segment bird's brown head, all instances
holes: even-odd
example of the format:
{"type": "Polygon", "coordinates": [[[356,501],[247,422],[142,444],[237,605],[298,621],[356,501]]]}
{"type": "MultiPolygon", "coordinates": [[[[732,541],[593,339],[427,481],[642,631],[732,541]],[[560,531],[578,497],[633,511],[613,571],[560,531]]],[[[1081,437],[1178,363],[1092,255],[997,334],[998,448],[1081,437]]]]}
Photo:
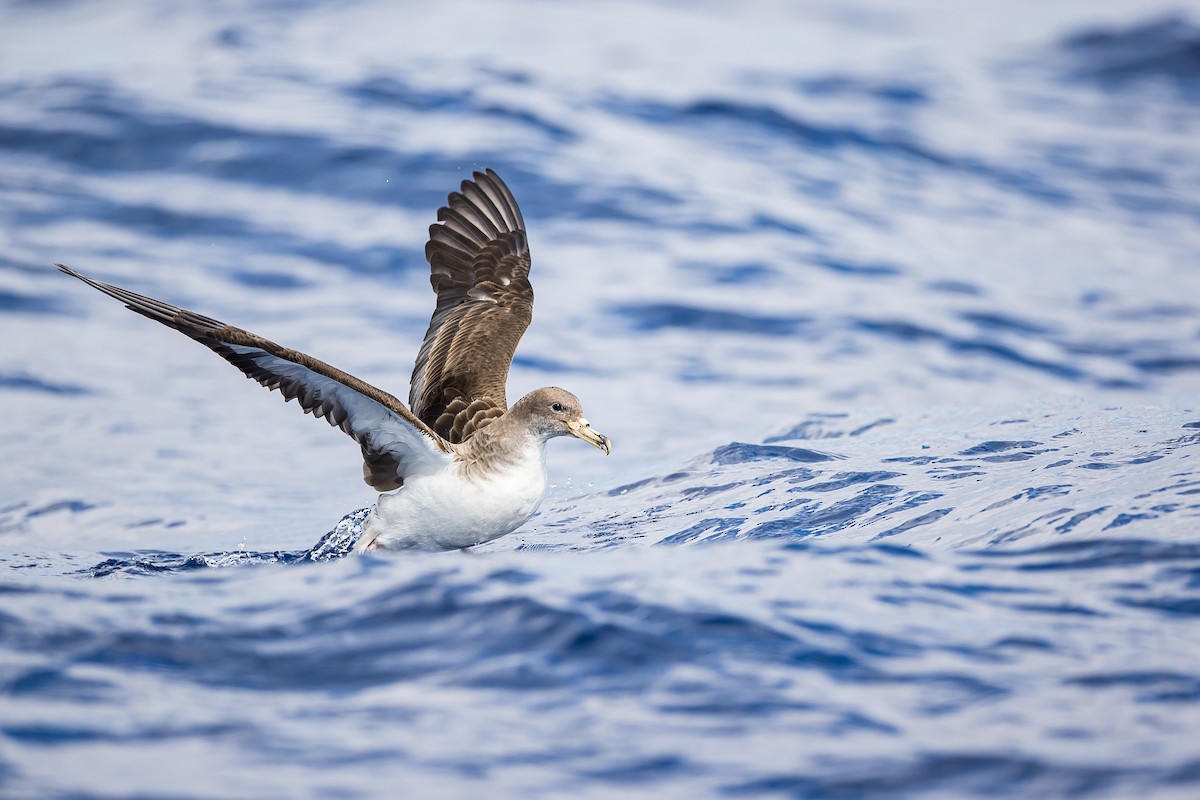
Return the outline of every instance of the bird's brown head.
{"type": "Polygon", "coordinates": [[[560,436],[575,436],[601,449],[606,455],[611,453],[611,442],[607,437],[593,430],[584,415],[581,403],[572,393],[558,387],[548,387],[532,391],[515,404],[511,412],[529,420],[534,430],[544,439],[560,436]]]}

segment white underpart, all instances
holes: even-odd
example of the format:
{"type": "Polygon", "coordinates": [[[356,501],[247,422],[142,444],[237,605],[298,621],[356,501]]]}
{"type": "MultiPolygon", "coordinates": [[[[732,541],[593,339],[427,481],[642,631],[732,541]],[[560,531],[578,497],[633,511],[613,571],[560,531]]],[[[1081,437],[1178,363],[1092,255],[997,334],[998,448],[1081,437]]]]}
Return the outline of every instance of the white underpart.
{"type": "Polygon", "coordinates": [[[382,495],[364,525],[364,532],[355,549],[360,553],[372,547],[388,550],[420,549],[441,550],[467,547],[495,539],[520,527],[538,510],[546,489],[545,442],[531,436],[518,452],[516,459],[499,469],[482,474],[477,470],[467,473],[464,462],[457,460],[433,474],[420,474],[406,479],[403,487],[394,493],[382,495]]]}

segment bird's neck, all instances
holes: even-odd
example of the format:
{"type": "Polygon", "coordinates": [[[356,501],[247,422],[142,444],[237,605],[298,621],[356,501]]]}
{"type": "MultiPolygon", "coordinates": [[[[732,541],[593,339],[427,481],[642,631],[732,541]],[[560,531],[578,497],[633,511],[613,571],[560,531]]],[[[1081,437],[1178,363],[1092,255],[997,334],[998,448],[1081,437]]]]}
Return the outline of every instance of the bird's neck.
{"type": "Polygon", "coordinates": [[[493,466],[509,465],[534,461],[544,466],[546,440],[534,433],[507,414],[506,414],[476,433],[459,447],[460,454],[466,462],[481,462],[493,466]]]}

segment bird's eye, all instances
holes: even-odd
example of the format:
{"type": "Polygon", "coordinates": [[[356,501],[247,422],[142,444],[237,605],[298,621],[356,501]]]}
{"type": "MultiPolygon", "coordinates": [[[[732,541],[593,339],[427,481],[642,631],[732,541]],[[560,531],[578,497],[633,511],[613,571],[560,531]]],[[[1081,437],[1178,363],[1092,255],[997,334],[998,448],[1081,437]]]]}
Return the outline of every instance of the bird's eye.
{"type": "Polygon", "coordinates": [[[555,402],[551,404],[551,409],[555,412],[560,413],[565,410],[564,406],[560,402],[555,402]]]}

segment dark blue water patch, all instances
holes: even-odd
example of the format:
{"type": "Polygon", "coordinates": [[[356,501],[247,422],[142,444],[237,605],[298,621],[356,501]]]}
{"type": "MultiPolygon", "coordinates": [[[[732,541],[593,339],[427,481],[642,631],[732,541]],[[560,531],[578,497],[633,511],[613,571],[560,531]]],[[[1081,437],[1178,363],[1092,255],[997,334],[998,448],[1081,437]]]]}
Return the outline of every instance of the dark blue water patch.
{"type": "Polygon", "coordinates": [[[832,533],[854,524],[875,508],[888,504],[902,490],[895,485],[879,484],[866,487],[853,496],[824,505],[816,501],[800,502],[800,510],[784,518],[767,521],[750,528],[743,536],[748,539],[760,539],[779,538],[797,539],[832,533]]]}
{"type": "Polygon", "coordinates": [[[20,373],[0,373],[0,391],[29,391],[62,396],[81,396],[94,394],[93,390],[80,385],[47,381],[31,375],[20,373]]]}
{"type": "MultiPolygon", "coordinates": [[[[518,665],[503,657],[525,652],[525,644],[502,633],[488,637],[479,653],[483,658],[452,683],[468,686],[511,689],[569,685],[580,679],[601,686],[609,680],[596,672],[600,665],[635,679],[642,675],[659,673],[670,662],[691,660],[705,648],[702,639],[690,641],[679,632],[660,629],[660,624],[674,614],[669,610],[646,606],[639,607],[632,618],[610,612],[606,621],[589,620],[583,614],[552,609],[525,598],[513,598],[485,609],[486,615],[472,611],[461,616],[471,618],[466,627],[475,628],[489,625],[485,617],[495,615],[495,622],[513,622],[512,629],[526,632],[528,642],[537,642],[540,655],[531,670],[529,662],[518,665]],[[485,659],[494,659],[497,663],[487,664],[485,659]]],[[[742,636],[756,637],[753,628],[740,619],[736,630],[714,633],[730,645],[742,636]]],[[[714,638],[702,613],[690,620],[682,621],[685,627],[705,638],[714,638]]],[[[595,598],[579,597],[580,604],[586,607],[595,602],[595,598]]]]}
{"type": "Polygon", "coordinates": [[[435,208],[445,200],[447,175],[460,175],[461,163],[436,153],[403,153],[381,147],[345,143],[312,134],[265,132],[183,116],[145,107],[139,99],[109,84],[96,82],[60,81],[45,85],[8,86],[5,93],[29,95],[32,106],[43,107],[51,121],[58,115],[85,115],[105,124],[78,129],[0,124],[0,151],[38,155],[83,169],[102,172],[180,171],[240,182],[381,202],[420,209],[435,208]],[[380,176],[404,177],[390,183],[380,176]]]}
{"type": "Polygon", "coordinates": [[[1045,603],[1015,603],[1010,606],[1014,610],[1036,614],[1043,614],[1079,617],[1108,618],[1111,614],[1084,605],[1064,600],[1064,601],[1045,603]]]}
{"type": "Polygon", "coordinates": [[[804,448],[796,448],[773,445],[762,445],[734,442],[715,449],[712,455],[713,462],[722,466],[762,461],[781,460],[808,463],[828,461],[843,458],[843,456],[804,448]]]}
{"type": "Polygon", "coordinates": [[[810,773],[788,773],[725,786],[723,794],[736,797],[789,797],[798,800],[853,800],[857,798],[903,798],[935,795],[945,797],[1085,797],[1127,786],[1136,795],[1136,786],[1154,779],[1156,770],[1109,767],[1066,766],[1031,757],[948,750],[924,754],[914,760],[894,761],[873,758],[849,763],[842,761],[833,771],[814,770],[810,773]]]}
{"type": "Polygon", "coordinates": [[[295,290],[310,286],[311,282],[289,273],[264,271],[256,272],[245,270],[238,270],[230,273],[230,277],[239,284],[258,289],[283,290],[295,290]]]}
{"type": "MultiPolygon", "coordinates": [[[[872,537],[871,541],[876,542],[921,527],[935,523],[955,509],[951,507],[934,509],[904,521],[893,527],[872,537]]],[[[925,498],[920,502],[927,502],[942,496],[936,492],[921,496],[925,498]]],[[[899,509],[889,510],[889,515],[894,515],[899,509]]]]}
{"type": "Polygon", "coordinates": [[[980,477],[987,473],[982,471],[976,463],[970,465],[961,465],[932,468],[926,472],[933,480],[953,481],[980,477]]]}
{"type": "Polygon", "coordinates": [[[130,205],[109,201],[102,198],[90,198],[90,208],[86,214],[91,219],[102,220],[113,225],[166,238],[185,236],[210,238],[253,239],[257,231],[254,226],[240,217],[179,211],[158,205],[130,205]]]}
{"type": "MultiPolygon", "coordinates": [[[[70,647],[72,663],[114,667],[124,671],[168,672],[180,681],[270,692],[311,689],[343,692],[429,676],[448,685],[539,692],[557,688],[604,693],[648,688],[675,664],[695,664],[722,674],[721,664],[731,657],[825,673],[835,680],[854,680],[873,673],[852,654],[866,645],[846,631],[827,644],[735,614],[708,610],[665,607],[607,589],[587,591],[562,603],[547,604],[524,594],[526,583],[503,583],[505,596],[491,597],[502,582],[461,578],[450,568],[431,572],[347,607],[302,609],[285,623],[271,608],[242,610],[237,625],[162,618],[150,627],[98,632],[83,628],[56,631],[53,640],[40,628],[25,631],[28,652],[51,653],[70,647]],[[337,659],[328,658],[332,641],[337,643],[337,659]]],[[[388,569],[388,561],[361,561],[366,569],[388,569]]]]}
{"type": "Polygon", "coordinates": [[[1117,602],[1128,607],[1155,611],[1164,613],[1168,615],[1189,618],[1200,617],[1200,597],[1194,596],[1186,596],[1182,597],[1165,597],[1148,599],[1140,598],[1118,598],[1117,602]]]}
{"type": "Polygon", "coordinates": [[[902,320],[879,320],[859,319],[853,321],[856,328],[869,332],[875,333],[904,342],[911,342],[945,340],[947,337],[939,331],[902,320]]]}
{"type": "Polygon", "coordinates": [[[931,101],[931,97],[925,88],[912,83],[892,82],[874,82],[847,75],[829,75],[819,77],[799,79],[796,83],[797,89],[807,95],[814,97],[839,96],[861,96],[891,104],[906,106],[924,105],[931,101]]]}
{"type": "MultiPolygon", "coordinates": [[[[107,198],[93,196],[59,195],[58,203],[46,208],[15,212],[11,217],[20,224],[38,227],[57,223],[64,219],[81,218],[135,231],[139,234],[165,239],[194,238],[206,240],[221,239],[244,253],[292,254],[325,264],[359,273],[402,272],[413,268],[428,269],[422,251],[382,246],[349,247],[336,241],[314,239],[259,227],[244,219],[220,215],[182,212],[157,206],[134,206],[124,205],[107,198]]],[[[299,288],[303,284],[299,279],[279,273],[260,273],[244,269],[232,271],[231,276],[239,283],[257,288],[299,288]]]]}
{"type": "Polygon", "coordinates": [[[481,101],[473,90],[448,91],[423,90],[390,76],[376,76],[348,87],[346,93],[373,107],[395,107],[418,112],[449,112],[515,122],[541,133],[557,143],[568,143],[578,138],[574,132],[529,110],[499,105],[481,101]]]}
{"type": "MultiPolygon", "coordinates": [[[[461,160],[436,152],[402,152],[379,146],[352,144],[313,134],[269,132],[161,112],[111,84],[63,80],[44,85],[10,85],[0,88],[5,94],[28,94],[32,106],[43,107],[50,121],[58,115],[85,115],[104,124],[85,128],[0,124],[0,151],[36,155],[86,170],[102,172],[180,172],[236,182],[431,211],[444,203],[449,190],[457,187],[447,176],[464,177],[461,160]]],[[[523,166],[518,153],[481,151],[473,155],[473,163],[495,168],[516,193],[527,217],[598,219],[616,219],[635,224],[662,226],[663,219],[647,212],[646,205],[652,209],[678,205],[681,199],[667,192],[638,184],[603,189],[555,180],[523,166]]],[[[225,225],[221,219],[204,224],[225,225]]]]}
{"type": "Polygon", "coordinates": [[[1075,513],[1071,517],[1061,524],[1055,527],[1056,532],[1062,534],[1068,533],[1081,523],[1090,518],[1108,511],[1109,506],[1100,506],[1100,507],[1081,512],[1075,513]]]}
{"type": "Polygon", "coordinates": [[[1083,370],[1069,363],[1046,360],[1027,355],[1012,347],[987,339],[966,339],[955,337],[932,328],[901,320],[875,320],[858,318],[851,320],[851,324],[858,330],[905,342],[937,342],[953,352],[988,356],[1042,372],[1070,381],[1096,380],[1083,370]]]}
{"type": "Polygon", "coordinates": [[[778,471],[762,474],[750,484],[755,487],[766,486],[781,482],[791,486],[812,480],[821,471],[808,467],[791,467],[778,471]]]}
{"type": "Polygon", "coordinates": [[[856,263],[830,257],[816,258],[814,262],[832,271],[840,273],[868,277],[874,277],[893,276],[901,274],[903,270],[897,266],[885,263],[856,263]]]}
{"type": "Polygon", "coordinates": [[[819,238],[811,228],[791,220],[785,220],[775,216],[762,214],[757,214],[750,220],[750,228],[757,230],[775,230],[801,237],[817,240],[819,238]]]}
{"type": "Polygon", "coordinates": [[[232,50],[239,50],[248,48],[254,41],[254,34],[243,26],[231,25],[217,31],[213,36],[214,43],[220,47],[232,50]]]}
{"type": "Polygon", "coordinates": [[[1019,492],[1004,499],[994,502],[983,509],[984,513],[1010,505],[1014,502],[1022,500],[1033,500],[1045,497],[1062,496],[1069,495],[1073,484],[1050,484],[1036,487],[1028,487],[1019,492]]]}
{"type": "Polygon", "coordinates": [[[652,477],[615,487],[608,492],[608,496],[619,496],[636,490],[642,487],[653,484],[656,479],[652,477]]]}
{"type": "MultiPolygon", "coordinates": [[[[898,497],[884,507],[867,522],[872,523],[891,517],[898,517],[938,500],[945,496],[940,492],[918,491],[909,490],[902,498],[898,497]]],[[[873,539],[875,541],[893,536],[904,531],[927,524],[952,511],[951,507],[926,512],[916,517],[912,517],[873,539]]],[[[883,548],[887,545],[877,545],[883,548]]]]}
{"type": "Polygon", "coordinates": [[[810,317],[796,316],[772,316],[670,303],[630,303],[611,307],[610,312],[630,321],[636,331],[653,331],[674,328],[690,329],[724,333],[746,333],[769,336],[795,336],[812,321],[810,317]]]}
{"type": "MultiPolygon", "coordinates": [[[[1075,341],[1063,340],[1062,347],[1072,355],[1088,357],[1095,356],[1119,360],[1130,364],[1136,356],[1138,348],[1130,343],[1118,341],[1100,341],[1096,340],[1084,341],[1075,341]]],[[[1155,352],[1161,355],[1161,347],[1155,352]]]]}
{"type": "Polygon", "coordinates": [[[596,374],[596,367],[580,362],[566,362],[556,359],[544,357],[523,355],[517,355],[513,357],[512,365],[551,374],[596,374]]]}
{"type": "Polygon", "coordinates": [[[50,700],[66,700],[84,703],[99,702],[107,697],[112,688],[111,682],[69,675],[65,669],[36,667],[16,675],[3,685],[3,691],[17,697],[40,697],[50,700]]]}
{"type": "Polygon", "coordinates": [[[1148,219],[1166,216],[1172,213],[1193,218],[1200,218],[1200,205],[1179,197],[1170,191],[1154,194],[1121,190],[1121,188],[1110,188],[1109,197],[1117,207],[1148,219]]]}
{"type": "Polygon", "coordinates": [[[51,297],[24,294],[0,289],[0,315],[9,314],[30,314],[39,315],[63,313],[62,305],[58,299],[51,297]]]}
{"type": "MultiPolygon", "coordinates": [[[[929,455],[930,456],[901,456],[889,457],[881,459],[881,463],[908,463],[917,466],[923,466],[944,460],[941,457],[929,455]]],[[[926,444],[925,448],[929,447],[926,444]]]]}
{"type": "Polygon", "coordinates": [[[1093,689],[1126,688],[1133,689],[1137,694],[1139,702],[1187,702],[1200,700],[1200,680],[1194,676],[1175,673],[1155,672],[1123,672],[1087,675],[1066,679],[1064,683],[1093,689]]]}
{"type": "MultiPolygon", "coordinates": [[[[1037,590],[1031,588],[979,583],[960,583],[930,582],[925,584],[927,588],[969,598],[980,598],[999,595],[1004,596],[1036,594],[1037,590]]],[[[1043,642],[1033,649],[1054,650],[1052,646],[1047,643],[1043,642]]]]}
{"type": "MultiPolygon", "coordinates": [[[[810,151],[836,152],[845,149],[864,151],[874,156],[898,159],[915,165],[963,173],[1039,201],[1059,206],[1072,205],[1076,200],[1065,188],[1050,184],[1038,171],[995,166],[971,157],[942,154],[919,142],[904,132],[873,133],[853,127],[843,127],[807,122],[771,106],[714,98],[676,105],[651,101],[635,102],[611,102],[606,105],[611,112],[653,124],[683,126],[701,133],[700,125],[729,125],[738,128],[751,128],[766,134],[774,141],[792,141],[810,151]]],[[[744,134],[734,137],[739,151],[746,146],[744,134]]],[[[714,131],[710,127],[702,132],[713,137],[714,131]]]]}
{"type": "Polygon", "coordinates": [[[1200,370],[1200,357],[1190,357],[1182,356],[1168,357],[1142,358],[1134,359],[1131,363],[1139,369],[1145,372],[1157,374],[1173,374],[1181,372],[1187,372],[1200,370]]]}
{"type": "Polygon", "coordinates": [[[956,294],[970,296],[981,296],[985,294],[984,290],[977,285],[962,281],[952,280],[938,280],[927,284],[928,288],[933,291],[949,294],[956,294]]]}
{"type": "Polygon", "coordinates": [[[1110,313],[1111,318],[1121,321],[1146,321],[1170,319],[1195,319],[1199,310],[1196,305],[1180,302],[1146,302],[1135,307],[1127,308],[1113,309],[1110,313]]]}
{"type": "Polygon", "coordinates": [[[639,758],[602,769],[583,770],[579,773],[583,778],[596,779],[621,784],[630,784],[634,785],[667,779],[672,776],[693,775],[700,769],[699,765],[681,757],[673,755],[664,755],[639,758]]]}
{"type": "Polygon", "coordinates": [[[681,498],[691,500],[725,492],[745,484],[740,481],[736,481],[714,485],[703,485],[686,487],[680,491],[681,498]]]}
{"type": "Polygon", "coordinates": [[[981,457],[980,461],[991,463],[1004,463],[1030,460],[1040,455],[1056,451],[1059,448],[1043,448],[1041,449],[1028,450],[1000,455],[981,457]]]}
{"type": "Polygon", "coordinates": [[[81,500],[63,500],[53,502],[30,510],[25,513],[25,518],[30,519],[42,516],[64,512],[75,514],[94,509],[97,505],[81,500]]]}
{"type": "Polygon", "coordinates": [[[879,427],[885,426],[896,422],[895,418],[881,418],[865,424],[851,430],[848,434],[851,437],[857,437],[862,435],[879,427]]]}
{"type": "Polygon", "coordinates": [[[769,106],[716,98],[695,101],[679,106],[649,103],[628,106],[624,110],[632,116],[663,123],[677,123],[689,120],[701,121],[712,120],[753,126],[770,132],[774,135],[801,142],[810,147],[829,149],[852,147],[883,153],[889,153],[945,166],[950,166],[950,159],[927,150],[914,142],[898,138],[878,137],[856,128],[827,126],[808,123],[769,106]]]}
{"type": "Polygon", "coordinates": [[[864,483],[874,483],[889,480],[900,476],[904,473],[888,471],[873,471],[869,472],[859,472],[839,473],[822,482],[805,484],[789,489],[789,492],[801,491],[806,492],[825,492],[841,490],[849,486],[864,483]]]}
{"type": "Polygon", "coordinates": [[[424,90],[390,76],[375,76],[344,88],[345,93],[362,101],[369,106],[383,105],[399,107],[417,111],[462,110],[470,105],[473,95],[469,90],[456,91],[442,90],[424,90]]]}
{"type": "Polygon", "coordinates": [[[877,553],[894,558],[901,558],[911,560],[927,561],[928,557],[918,549],[909,545],[897,545],[886,543],[877,543],[869,545],[868,549],[870,552],[877,553]]]}
{"type": "Polygon", "coordinates": [[[1003,452],[1017,448],[1029,448],[1039,446],[1041,442],[1029,440],[1030,441],[988,441],[961,451],[957,455],[975,456],[991,454],[1003,452]]]}
{"type": "Polygon", "coordinates": [[[1174,770],[1164,778],[1163,782],[1167,785],[1173,785],[1197,783],[1200,782],[1200,760],[1192,760],[1174,770]]]}
{"type": "Polygon", "coordinates": [[[1200,28],[1182,15],[1172,15],[1124,27],[1097,28],[1075,34],[1062,41],[1061,45],[1071,61],[1070,74],[1075,78],[1092,80],[1105,87],[1118,88],[1146,79],[1163,79],[1192,94],[1200,88],[1200,28]]]}
{"type": "Polygon", "coordinates": [[[99,727],[93,728],[51,723],[0,727],[0,733],[11,739],[27,744],[43,746],[57,746],[73,743],[107,742],[118,743],[152,743],[175,738],[215,738],[228,734],[243,733],[241,726],[232,724],[213,724],[180,726],[149,726],[130,734],[118,734],[107,728],[99,727]]]}
{"type": "Polygon", "coordinates": [[[748,263],[729,265],[683,265],[687,267],[698,266],[705,269],[713,283],[731,285],[747,285],[764,284],[776,276],[776,269],[760,263],[748,263]]]}
{"type": "Polygon", "coordinates": [[[845,431],[834,426],[837,420],[845,419],[847,415],[843,413],[833,413],[829,414],[814,414],[809,418],[793,426],[783,433],[767,437],[764,441],[769,444],[777,441],[823,439],[838,438],[845,435],[845,431]]]}
{"type": "Polygon", "coordinates": [[[1008,548],[973,551],[979,560],[975,563],[962,566],[967,570],[998,567],[1018,571],[1047,571],[1093,569],[1106,569],[1159,563],[1172,566],[1200,564],[1200,542],[1176,542],[1129,538],[1110,537],[1103,539],[1071,541],[1028,549],[1008,548]]]}
{"type": "MultiPolygon", "coordinates": [[[[1176,191],[1172,181],[1178,171],[1170,166],[1164,171],[1111,165],[1104,162],[1098,163],[1086,157],[1091,154],[1076,147],[1053,146],[1042,149],[1041,155],[1050,165],[1074,172],[1094,185],[1101,187],[1115,207],[1145,218],[1149,218],[1177,214],[1194,218],[1200,217],[1200,206],[1184,191],[1176,191]]],[[[1134,312],[1132,318],[1139,318],[1143,312],[1134,312]]],[[[1129,312],[1121,312],[1122,318],[1129,312]]]]}
{"type": "MultiPolygon", "coordinates": [[[[513,152],[480,152],[472,162],[481,166],[489,166],[499,173],[518,199],[525,219],[615,220],[625,224],[659,229],[664,226],[675,225],[694,233],[703,226],[691,221],[679,222],[670,214],[656,212],[681,205],[683,200],[680,196],[656,187],[639,184],[601,185],[591,182],[583,184],[553,179],[544,173],[528,167],[513,152]]],[[[460,175],[463,171],[456,161],[453,171],[427,174],[422,180],[435,188],[436,200],[428,207],[435,208],[443,203],[446,197],[446,174],[460,175]]],[[[742,232],[741,227],[730,229],[742,232]]]]}
{"type": "Polygon", "coordinates": [[[1154,513],[1134,513],[1122,512],[1117,514],[1109,524],[1105,526],[1104,531],[1120,528],[1133,522],[1143,520],[1156,519],[1161,515],[1154,513]]]}
{"type": "Polygon", "coordinates": [[[735,655],[757,663],[776,663],[825,672],[838,681],[854,681],[879,675],[878,671],[866,665],[853,653],[852,632],[836,626],[826,628],[819,644],[816,637],[806,636],[802,626],[796,624],[797,632],[792,632],[739,615],[714,610],[698,610],[681,615],[677,609],[649,604],[631,605],[626,598],[616,607],[604,601],[611,591],[586,598],[608,613],[619,613],[630,622],[641,621],[645,629],[689,645],[688,649],[697,655],[720,660],[735,655]],[[626,609],[623,613],[615,610],[622,607],[626,609]]]}
{"type": "Polygon", "coordinates": [[[701,539],[706,543],[735,538],[739,535],[742,526],[746,521],[746,517],[736,517],[732,518],[707,518],[660,540],[657,544],[661,546],[666,546],[683,544],[701,539]]]}
{"type": "Polygon", "coordinates": [[[1036,323],[999,312],[962,312],[958,316],[984,330],[1014,333],[1031,336],[1043,336],[1056,332],[1056,328],[1036,323]]]}
{"type": "Polygon", "coordinates": [[[776,434],[765,438],[764,442],[768,444],[781,441],[794,440],[824,439],[839,438],[843,436],[856,437],[861,436],[879,427],[895,423],[895,418],[882,418],[861,425],[848,431],[829,428],[829,421],[831,417],[842,417],[846,415],[827,415],[821,418],[806,420],[792,427],[780,434],[776,434]]]}
{"type": "Polygon", "coordinates": [[[9,254],[0,253],[0,270],[30,274],[36,274],[43,275],[51,262],[40,259],[33,261],[11,257],[9,254]]]}
{"type": "MultiPolygon", "coordinates": [[[[911,640],[873,631],[859,630],[849,630],[840,632],[856,652],[875,659],[905,659],[919,656],[927,649],[924,645],[911,640]]],[[[797,620],[796,624],[805,627],[803,620],[797,620]]],[[[821,625],[823,630],[828,631],[828,626],[821,625]]],[[[880,673],[875,679],[884,679],[880,673]]]]}
{"type": "Polygon", "coordinates": [[[1048,164],[1072,171],[1091,174],[1102,184],[1117,183],[1131,183],[1160,188],[1167,188],[1166,176],[1161,172],[1122,164],[1114,166],[1096,166],[1089,158],[1092,154],[1091,150],[1076,142],[1064,143],[1058,142],[1044,145],[1039,150],[1048,164]]]}
{"type": "Polygon", "coordinates": [[[1192,217],[1200,217],[1200,205],[1183,200],[1170,194],[1157,194],[1153,195],[1112,189],[1108,195],[1116,206],[1132,213],[1150,217],[1164,216],[1168,214],[1180,214],[1192,217]]]}
{"type": "Polygon", "coordinates": [[[1103,470],[1119,468],[1122,465],[1106,462],[1090,462],[1078,465],[1080,469],[1095,470],[1103,470]]]}
{"type": "Polygon", "coordinates": [[[1086,372],[1067,363],[1038,359],[1024,354],[1012,347],[984,340],[961,340],[947,337],[946,344],[953,351],[986,355],[1056,376],[1065,380],[1078,381],[1089,377],[1086,372]]]}

